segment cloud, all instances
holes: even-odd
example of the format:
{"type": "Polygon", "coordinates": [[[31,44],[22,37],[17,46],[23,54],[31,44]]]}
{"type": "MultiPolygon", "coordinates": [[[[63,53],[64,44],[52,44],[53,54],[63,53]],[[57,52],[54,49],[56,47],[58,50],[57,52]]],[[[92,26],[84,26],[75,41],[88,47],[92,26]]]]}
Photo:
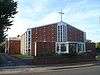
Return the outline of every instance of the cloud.
{"type": "Polygon", "coordinates": [[[43,11],[41,12],[45,11],[42,9],[46,9],[48,5],[48,0],[44,0],[36,1],[34,0],[32,5],[33,11],[37,13],[43,11]]]}
{"type": "Polygon", "coordinates": [[[37,22],[37,23],[45,25],[45,24],[54,23],[59,21],[58,18],[59,18],[59,14],[55,11],[48,13],[48,15],[47,15],[41,20],[37,22]]]}
{"type": "Polygon", "coordinates": [[[89,38],[95,41],[98,41],[100,37],[100,33],[99,28],[100,27],[98,21],[100,15],[99,11],[100,13],[100,1],[98,0],[91,1],[89,0],[60,0],[62,1],[54,0],[38,0],[40,1],[36,0],[17,0],[19,4],[18,5],[18,9],[19,13],[17,14],[14,22],[14,26],[10,27],[13,29],[9,30],[9,36],[14,36],[21,33],[26,32],[24,31],[28,28],[30,28],[43,25],[46,24],[52,23],[60,21],[60,16],[57,12],[61,10],[62,7],[64,13],[65,13],[63,17],[63,21],[72,25],[73,26],[74,26],[86,32],[87,32],[87,38],[89,38]],[[93,36],[95,37],[92,37],[93,36]]]}
{"type": "Polygon", "coordinates": [[[16,35],[21,34],[25,32],[27,28],[35,27],[33,26],[37,23],[34,22],[35,19],[37,19],[38,13],[43,11],[43,9],[46,9],[46,4],[48,0],[42,0],[38,1],[34,0],[16,0],[14,1],[18,1],[18,10],[17,8],[18,12],[15,16],[13,24],[14,23],[13,27],[12,25],[11,28],[8,32],[9,36],[8,34],[8,37],[18,36],[16,35]]]}

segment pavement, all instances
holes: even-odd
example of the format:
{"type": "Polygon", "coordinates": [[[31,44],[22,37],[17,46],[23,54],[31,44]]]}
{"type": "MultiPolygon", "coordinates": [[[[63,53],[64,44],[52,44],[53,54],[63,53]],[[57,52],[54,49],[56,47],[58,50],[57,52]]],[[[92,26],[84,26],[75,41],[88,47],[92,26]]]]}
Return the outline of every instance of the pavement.
{"type": "Polygon", "coordinates": [[[0,67],[0,75],[5,74],[11,74],[15,73],[28,72],[36,72],[34,73],[41,72],[46,72],[59,70],[64,69],[70,69],[75,68],[88,67],[94,66],[94,64],[82,64],[78,65],[74,65],[70,66],[72,65],[68,66],[69,65],[65,66],[67,65],[62,65],[48,66],[43,66],[45,67],[41,66],[37,66],[39,67],[33,66],[21,66],[11,67],[13,68],[9,67],[9,70],[6,66],[6,68],[4,67],[0,67]]]}

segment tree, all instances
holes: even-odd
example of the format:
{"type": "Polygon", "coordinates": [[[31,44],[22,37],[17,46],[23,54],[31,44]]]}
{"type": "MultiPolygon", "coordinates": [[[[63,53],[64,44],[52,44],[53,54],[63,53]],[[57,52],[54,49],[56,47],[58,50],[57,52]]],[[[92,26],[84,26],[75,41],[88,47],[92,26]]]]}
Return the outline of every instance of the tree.
{"type": "Polygon", "coordinates": [[[99,49],[100,49],[100,42],[97,42],[96,44],[96,48],[99,49]]]}
{"type": "Polygon", "coordinates": [[[17,12],[17,2],[13,0],[0,0],[0,52],[4,46],[4,42],[7,35],[6,33],[8,30],[9,28],[10,30],[10,26],[14,25],[12,24],[14,16],[17,12]]]}
{"type": "Polygon", "coordinates": [[[97,56],[99,54],[100,56],[100,42],[97,42],[96,44],[96,48],[97,56]]]}

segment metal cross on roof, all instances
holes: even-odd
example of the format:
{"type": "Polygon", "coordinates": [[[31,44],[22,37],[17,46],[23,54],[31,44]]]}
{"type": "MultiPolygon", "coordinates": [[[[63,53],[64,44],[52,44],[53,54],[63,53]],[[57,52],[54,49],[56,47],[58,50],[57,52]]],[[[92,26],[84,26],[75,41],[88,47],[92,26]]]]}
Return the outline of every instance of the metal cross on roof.
{"type": "Polygon", "coordinates": [[[60,12],[57,13],[61,14],[61,22],[62,20],[62,15],[65,13],[62,12],[62,8],[60,12]]]}

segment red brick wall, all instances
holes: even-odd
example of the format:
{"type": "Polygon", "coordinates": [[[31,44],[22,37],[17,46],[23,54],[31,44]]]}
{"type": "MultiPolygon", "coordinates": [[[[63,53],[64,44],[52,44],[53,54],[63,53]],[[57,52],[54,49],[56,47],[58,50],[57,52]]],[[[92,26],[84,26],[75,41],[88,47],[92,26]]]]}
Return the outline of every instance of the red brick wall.
{"type": "MultiPolygon", "coordinates": [[[[56,42],[57,40],[57,23],[53,24],[50,24],[48,25],[35,28],[32,29],[32,54],[33,56],[35,51],[33,50],[35,49],[34,46],[34,42],[44,42],[44,41],[49,42],[56,42]]],[[[39,44],[41,45],[42,43],[39,44]]]]}
{"type": "Polygon", "coordinates": [[[37,42],[37,55],[42,55],[51,54],[55,53],[55,42],[37,42]]]}
{"type": "Polygon", "coordinates": [[[50,42],[54,42],[58,39],[56,39],[57,35],[56,36],[57,32],[57,29],[56,31],[57,28],[56,29],[57,24],[57,23],[49,25],[48,25],[35,28],[32,29],[32,41],[34,42],[35,41],[39,42],[43,42],[45,38],[45,41],[50,42]]]}
{"type": "Polygon", "coordinates": [[[20,41],[18,40],[9,40],[9,54],[20,54],[20,41]]]}
{"type": "Polygon", "coordinates": [[[76,28],[69,25],[68,24],[68,29],[67,27],[68,33],[67,32],[68,37],[68,41],[81,42],[85,41],[84,40],[84,32],[83,32],[80,30],[79,30],[76,28]]]}
{"type": "Polygon", "coordinates": [[[32,50],[31,51],[33,56],[35,56],[35,44],[36,43],[32,42],[32,50]]]}

